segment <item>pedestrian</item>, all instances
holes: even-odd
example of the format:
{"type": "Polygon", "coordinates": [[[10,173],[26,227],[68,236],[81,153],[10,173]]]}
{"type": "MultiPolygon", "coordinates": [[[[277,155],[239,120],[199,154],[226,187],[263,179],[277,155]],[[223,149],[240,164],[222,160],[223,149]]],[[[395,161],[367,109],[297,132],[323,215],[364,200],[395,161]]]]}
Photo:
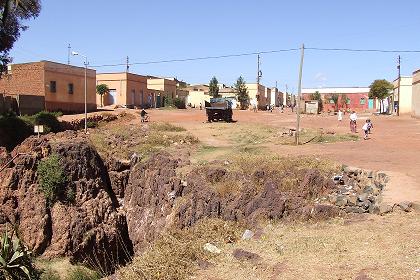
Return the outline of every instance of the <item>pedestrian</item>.
{"type": "Polygon", "coordinates": [[[338,114],[338,121],[341,122],[343,118],[343,111],[342,113],[341,109],[339,109],[338,114]]]}
{"type": "Polygon", "coordinates": [[[140,113],[141,118],[141,122],[148,122],[150,118],[149,118],[148,114],[145,110],[143,107],[140,113]]]}
{"type": "Polygon", "coordinates": [[[350,126],[351,132],[356,133],[357,133],[357,115],[355,111],[354,110],[350,116],[350,126]]]}
{"type": "Polygon", "coordinates": [[[281,107],[281,113],[285,112],[284,111],[284,104],[282,104],[281,107]]]}
{"type": "Polygon", "coordinates": [[[369,122],[369,120],[366,120],[365,124],[363,125],[362,129],[364,132],[364,140],[367,140],[368,138],[370,128],[368,127],[370,127],[369,122]]]}
{"type": "Polygon", "coordinates": [[[373,124],[370,119],[367,119],[368,125],[368,133],[371,134],[371,129],[373,128],[373,124]]]}
{"type": "Polygon", "coordinates": [[[202,109],[202,103],[200,101],[199,107],[201,111],[202,109]]]}

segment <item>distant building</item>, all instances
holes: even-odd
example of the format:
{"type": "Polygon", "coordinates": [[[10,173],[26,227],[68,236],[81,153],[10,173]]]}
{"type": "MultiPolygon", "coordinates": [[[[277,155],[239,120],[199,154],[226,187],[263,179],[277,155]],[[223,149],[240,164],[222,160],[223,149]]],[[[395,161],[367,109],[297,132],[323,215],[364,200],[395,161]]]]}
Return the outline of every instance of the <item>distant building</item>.
{"type": "MultiPolygon", "coordinates": [[[[259,109],[266,109],[267,104],[269,104],[269,100],[268,96],[270,92],[266,90],[266,87],[260,84],[254,83],[247,83],[246,86],[247,87],[250,99],[250,104],[259,104],[257,105],[259,109]]],[[[271,95],[271,90],[270,93],[271,95]]]]}
{"type": "Polygon", "coordinates": [[[147,86],[148,90],[152,90],[156,99],[155,100],[156,107],[162,107],[165,105],[165,101],[167,98],[174,99],[177,95],[177,82],[175,79],[155,78],[150,78],[148,79],[147,80],[147,86]]]}
{"type": "Polygon", "coordinates": [[[369,100],[369,93],[370,89],[367,87],[345,87],[341,88],[312,88],[302,89],[302,100],[307,101],[312,100],[312,95],[316,92],[320,92],[323,103],[323,111],[334,111],[340,109],[348,110],[353,110],[361,112],[375,109],[375,104],[374,100],[369,100]],[[337,94],[338,96],[338,108],[336,108],[335,104],[332,97],[337,94]]]}
{"type": "MultiPolygon", "coordinates": [[[[154,93],[150,92],[147,87],[147,82],[148,78],[145,76],[124,72],[117,73],[101,73],[96,75],[96,81],[97,85],[102,84],[106,84],[110,91],[102,97],[104,106],[117,105],[131,108],[136,107],[154,107],[155,103],[154,102],[155,98],[154,93]]],[[[101,103],[101,98],[98,94],[96,101],[99,107],[101,103]]]]}
{"type": "MultiPolygon", "coordinates": [[[[79,113],[84,112],[85,108],[84,85],[85,87],[85,68],[79,67],[48,61],[26,63],[9,65],[7,74],[3,75],[0,81],[0,94],[14,99],[18,110],[20,114],[32,114],[43,110],[54,111],[59,111],[67,113],[79,113]]],[[[96,89],[95,87],[96,71],[92,69],[87,69],[87,107],[88,111],[96,111],[96,89]]]]}
{"type": "Polygon", "coordinates": [[[210,100],[209,89],[208,85],[204,85],[198,84],[200,85],[190,85],[183,89],[184,90],[188,91],[188,95],[186,101],[187,105],[198,108],[201,104],[204,108],[205,104],[205,101],[209,102],[210,100]]]}
{"type": "Polygon", "coordinates": [[[412,112],[411,114],[413,117],[420,118],[420,69],[414,72],[413,71],[412,90],[412,112]]]}
{"type": "MultiPolygon", "coordinates": [[[[394,88],[393,92],[394,102],[394,107],[399,105],[399,113],[402,114],[411,114],[412,108],[412,88],[413,78],[411,77],[401,77],[400,84],[401,97],[398,91],[398,78],[393,81],[394,88]]],[[[394,108],[394,113],[396,113],[395,110],[394,108]]]]}

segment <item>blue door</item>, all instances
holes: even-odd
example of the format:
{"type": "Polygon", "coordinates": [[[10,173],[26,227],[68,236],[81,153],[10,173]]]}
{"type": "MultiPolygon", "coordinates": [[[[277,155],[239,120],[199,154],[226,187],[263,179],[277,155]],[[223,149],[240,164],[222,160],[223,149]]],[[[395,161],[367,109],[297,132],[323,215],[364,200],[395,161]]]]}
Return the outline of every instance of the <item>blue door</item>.
{"type": "Polygon", "coordinates": [[[369,99],[368,102],[368,109],[374,109],[374,100],[373,99],[369,99]]]}

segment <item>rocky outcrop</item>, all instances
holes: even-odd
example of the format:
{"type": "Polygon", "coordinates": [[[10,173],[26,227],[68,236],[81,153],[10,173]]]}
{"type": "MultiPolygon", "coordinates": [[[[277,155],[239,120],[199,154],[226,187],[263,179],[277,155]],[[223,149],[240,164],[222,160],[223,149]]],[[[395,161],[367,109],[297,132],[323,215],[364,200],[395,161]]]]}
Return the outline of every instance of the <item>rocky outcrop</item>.
{"type": "Polygon", "coordinates": [[[233,174],[224,168],[196,169],[189,173],[183,181],[175,173],[180,162],[167,154],[157,154],[145,163],[140,163],[133,167],[125,194],[125,206],[129,234],[136,252],[141,252],[146,244],[155,239],[158,234],[167,228],[173,226],[181,228],[190,226],[202,218],[218,218],[249,223],[253,223],[261,219],[279,219],[285,217],[302,217],[308,219],[320,216],[328,217],[339,214],[336,206],[316,204],[311,203],[313,197],[333,191],[335,187],[332,181],[313,170],[301,170],[303,181],[292,191],[283,191],[282,181],[270,180],[263,170],[247,177],[242,174],[233,174]],[[228,173],[232,176],[237,177],[242,186],[239,191],[222,194],[214,188],[214,183],[221,182],[228,173]],[[261,189],[256,188],[255,181],[260,177],[261,189]]]}
{"type": "Polygon", "coordinates": [[[69,138],[65,140],[52,143],[45,137],[38,139],[31,137],[26,140],[12,152],[11,156],[17,153],[24,153],[15,159],[12,165],[0,173],[0,222],[8,222],[18,225],[21,236],[26,244],[35,254],[47,257],[68,256],[75,262],[89,262],[100,267],[105,270],[111,270],[114,265],[132,254],[132,246],[128,236],[125,214],[121,210],[116,196],[112,190],[107,170],[102,160],[86,139],[82,137],[69,138]],[[54,205],[48,205],[44,196],[40,189],[36,172],[39,161],[53,153],[59,155],[61,165],[68,179],[66,188],[74,191],[75,195],[74,202],[57,201],[54,205]]]}

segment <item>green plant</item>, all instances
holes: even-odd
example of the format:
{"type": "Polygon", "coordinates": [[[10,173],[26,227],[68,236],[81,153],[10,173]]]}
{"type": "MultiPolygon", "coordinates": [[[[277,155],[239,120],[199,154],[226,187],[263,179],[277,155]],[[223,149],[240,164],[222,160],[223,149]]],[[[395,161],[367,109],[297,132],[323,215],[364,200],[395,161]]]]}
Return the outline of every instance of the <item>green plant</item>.
{"type": "Polygon", "coordinates": [[[176,98],[174,98],[173,101],[174,106],[179,109],[186,109],[186,107],[185,100],[178,97],[176,98]]]}
{"type": "Polygon", "coordinates": [[[17,236],[14,239],[13,237],[15,230],[9,235],[6,227],[6,229],[1,236],[0,245],[0,279],[10,280],[29,279],[38,279],[39,274],[32,262],[30,255],[30,253],[17,236]]]}
{"type": "Polygon", "coordinates": [[[384,107],[383,100],[388,97],[391,93],[394,87],[391,83],[384,79],[380,80],[375,80],[370,86],[369,98],[376,98],[380,100],[380,112],[384,114],[384,107]]]}
{"type": "Polygon", "coordinates": [[[97,272],[86,269],[88,268],[80,267],[76,267],[69,272],[66,278],[66,280],[97,280],[101,278],[101,276],[97,272]]]}
{"type": "Polygon", "coordinates": [[[174,103],[172,97],[168,95],[168,97],[167,95],[164,99],[164,106],[166,107],[170,107],[174,105],[174,103]]]}
{"type": "Polygon", "coordinates": [[[101,101],[101,107],[103,107],[103,95],[106,95],[104,94],[109,93],[109,87],[105,84],[100,84],[96,86],[96,90],[98,95],[100,95],[101,101]]]}
{"type": "Polygon", "coordinates": [[[209,87],[209,95],[214,98],[220,97],[219,96],[219,92],[218,81],[216,77],[214,77],[210,80],[209,87]]]}
{"type": "Polygon", "coordinates": [[[241,75],[237,80],[234,86],[236,92],[237,98],[240,103],[240,109],[243,110],[247,109],[249,104],[249,96],[245,81],[241,75]]]}
{"type": "Polygon", "coordinates": [[[22,119],[18,117],[13,113],[7,113],[9,114],[0,115],[0,146],[3,146],[10,151],[17,145],[23,141],[33,133],[33,128],[31,124],[22,119]]]}
{"type": "Polygon", "coordinates": [[[87,127],[90,128],[96,128],[98,125],[98,123],[94,121],[88,121],[87,123],[87,127]]]}
{"type": "Polygon", "coordinates": [[[27,115],[19,117],[29,125],[33,127],[35,125],[43,125],[44,127],[44,133],[54,132],[55,133],[61,131],[61,125],[57,117],[63,114],[60,112],[52,112],[42,111],[34,115],[29,116],[27,115]]]}
{"type": "Polygon", "coordinates": [[[52,155],[40,161],[37,168],[37,172],[39,177],[40,185],[41,189],[45,196],[49,205],[53,205],[55,201],[56,201],[66,193],[65,187],[67,182],[67,178],[61,165],[58,155],[52,153],[52,155]]]}
{"type": "Polygon", "coordinates": [[[151,129],[157,131],[162,131],[179,132],[186,131],[186,129],[182,127],[173,125],[174,124],[166,123],[167,122],[163,123],[155,122],[156,123],[151,123],[150,126],[151,129]]]}

